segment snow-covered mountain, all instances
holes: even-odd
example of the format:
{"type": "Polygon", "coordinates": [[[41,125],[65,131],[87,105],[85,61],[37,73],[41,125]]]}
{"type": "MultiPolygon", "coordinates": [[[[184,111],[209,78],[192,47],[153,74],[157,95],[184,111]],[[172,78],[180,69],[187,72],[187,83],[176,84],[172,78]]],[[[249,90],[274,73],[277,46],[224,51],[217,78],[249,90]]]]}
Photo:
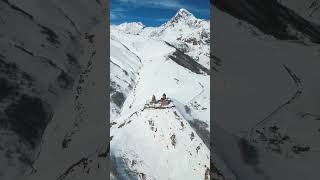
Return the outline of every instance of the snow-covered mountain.
{"type": "Polygon", "coordinates": [[[141,22],[132,22],[128,23],[123,23],[119,25],[110,25],[112,29],[116,29],[120,31],[123,31],[124,33],[133,34],[138,34],[143,31],[141,30],[145,27],[144,26],[141,22]]]}
{"type": "Polygon", "coordinates": [[[182,50],[188,55],[197,60],[196,61],[204,66],[209,67],[209,63],[210,39],[210,30],[209,20],[205,20],[196,18],[195,16],[185,9],[180,9],[170,20],[162,25],[156,29],[149,30],[145,31],[146,33],[142,35],[149,33],[150,37],[156,38],[172,43],[177,47],[182,50]]]}
{"type": "Polygon", "coordinates": [[[106,172],[108,135],[106,112],[107,108],[106,82],[107,38],[105,13],[105,3],[101,1],[78,0],[64,1],[57,0],[39,1],[35,0],[25,1],[3,0],[0,4],[0,95],[0,180],[9,180],[28,179],[32,180],[76,179],[105,179],[109,176],[106,172]]]}
{"type": "MultiPolygon", "coordinates": [[[[213,23],[212,34],[214,38],[212,50],[212,55],[219,60],[218,72],[214,73],[213,105],[214,103],[212,129],[214,133],[213,142],[215,142],[216,152],[233,173],[238,180],[254,180],[261,179],[278,180],[289,179],[294,180],[303,179],[314,180],[319,179],[317,164],[320,160],[319,151],[319,132],[320,124],[319,119],[320,105],[318,100],[319,94],[319,71],[320,65],[319,42],[320,32],[319,23],[309,21],[306,17],[302,16],[306,11],[298,13],[298,5],[288,4],[282,1],[282,5],[277,1],[269,0],[265,1],[243,0],[236,1],[228,0],[214,0],[213,5],[213,23]]],[[[307,1],[300,1],[301,5],[307,1]]]]}
{"type": "Polygon", "coordinates": [[[112,91],[111,98],[111,133],[110,154],[113,166],[111,177],[121,179],[162,179],[191,179],[210,179],[210,176],[219,179],[225,179],[223,172],[228,170],[220,160],[221,167],[210,166],[210,153],[210,100],[209,41],[210,37],[208,20],[198,19],[185,9],[180,9],[169,21],[158,27],[146,27],[139,23],[128,23],[111,26],[111,87],[112,91]],[[172,101],[168,106],[160,107],[149,104],[152,94],[159,100],[164,92],[172,101]]]}

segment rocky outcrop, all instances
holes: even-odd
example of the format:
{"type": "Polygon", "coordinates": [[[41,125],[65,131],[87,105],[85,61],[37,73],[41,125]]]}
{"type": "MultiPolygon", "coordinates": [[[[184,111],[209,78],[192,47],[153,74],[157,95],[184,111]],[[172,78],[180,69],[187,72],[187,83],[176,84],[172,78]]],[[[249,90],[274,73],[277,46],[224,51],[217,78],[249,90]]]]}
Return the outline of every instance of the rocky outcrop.
{"type": "Polygon", "coordinates": [[[308,40],[315,43],[320,43],[320,28],[315,24],[306,20],[299,15],[294,11],[282,5],[276,0],[263,0],[259,1],[251,0],[241,0],[237,1],[227,0],[217,0],[213,1],[213,5],[219,9],[233,16],[238,19],[245,21],[255,26],[261,31],[266,34],[272,35],[276,38],[283,40],[308,40]]]}

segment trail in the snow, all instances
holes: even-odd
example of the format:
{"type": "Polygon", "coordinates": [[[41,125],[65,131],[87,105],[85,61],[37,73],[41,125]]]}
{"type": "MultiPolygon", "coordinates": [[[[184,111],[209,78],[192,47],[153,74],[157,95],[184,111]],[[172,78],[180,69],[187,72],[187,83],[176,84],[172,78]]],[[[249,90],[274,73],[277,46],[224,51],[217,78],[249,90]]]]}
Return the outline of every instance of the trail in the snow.
{"type": "Polygon", "coordinates": [[[135,103],[136,97],[136,92],[135,94],[136,90],[138,84],[139,85],[140,80],[140,76],[139,74],[137,82],[135,84],[133,89],[130,94],[131,95],[133,95],[133,99],[129,106],[129,109],[131,109],[133,104],[135,103]]]}
{"type": "Polygon", "coordinates": [[[295,102],[301,96],[303,91],[303,87],[301,81],[301,79],[290,69],[285,65],[283,63],[283,66],[287,72],[294,82],[295,85],[297,89],[295,93],[286,101],[278,106],[270,113],[263,119],[255,124],[254,127],[250,128],[249,133],[249,139],[252,140],[254,131],[259,126],[266,123],[267,122],[276,114],[280,112],[282,110],[287,106],[295,102]]]}
{"type": "Polygon", "coordinates": [[[198,82],[200,86],[202,89],[199,93],[190,99],[187,103],[188,104],[190,104],[193,100],[201,95],[202,95],[205,90],[203,85],[199,82],[198,82]]]}

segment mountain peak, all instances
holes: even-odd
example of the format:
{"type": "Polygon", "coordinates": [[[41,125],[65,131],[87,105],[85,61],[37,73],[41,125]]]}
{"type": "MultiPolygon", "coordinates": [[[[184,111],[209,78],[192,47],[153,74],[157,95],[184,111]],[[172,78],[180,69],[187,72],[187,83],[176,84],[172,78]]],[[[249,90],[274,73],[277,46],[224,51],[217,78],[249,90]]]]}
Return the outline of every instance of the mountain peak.
{"type": "Polygon", "coordinates": [[[146,27],[145,26],[142,22],[135,22],[136,24],[142,27],[146,27]]]}
{"type": "Polygon", "coordinates": [[[183,8],[182,8],[178,10],[174,17],[170,19],[167,23],[169,23],[170,24],[179,22],[181,20],[191,19],[195,19],[194,15],[187,10],[183,8]]]}
{"type": "Polygon", "coordinates": [[[177,16],[180,17],[193,16],[192,13],[191,13],[187,10],[183,8],[182,8],[178,10],[175,16],[176,18],[177,16]]]}

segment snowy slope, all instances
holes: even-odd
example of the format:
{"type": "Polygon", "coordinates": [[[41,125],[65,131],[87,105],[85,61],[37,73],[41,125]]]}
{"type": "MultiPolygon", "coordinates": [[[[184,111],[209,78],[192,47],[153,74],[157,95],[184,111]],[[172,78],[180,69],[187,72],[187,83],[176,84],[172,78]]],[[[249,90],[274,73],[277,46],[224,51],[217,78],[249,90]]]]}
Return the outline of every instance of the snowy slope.
{"type": "Polygon", "coordinates": [[[209,159],[210,157],[209,150],[181,114],[173,107],[170,106],[166,109],[158,109],[146,108],[136,112],[129,117],[113,125],[111,129],[111,155],[112,159],[117,165],[119,176],[125,179],[134,179],[138,177],[143,177],[140,179],[209,179],[209,159]]]}
{"type": "Polygon", "coordinates": [[[111,91],[111,95],[110,114],[111,120],[118,116],[121,111],[121,109],[126,98],[134,86],[137,80],[138,72],[143,64],[140,59],[136,54],[131,51],[122,43],[114,36],[111,36],[110,57],[110,72],[111,85],[110,83],[111,91]],[[123,61],[124,58],[127,61],[123,61]]]}
{"type": "Polygon", "coordinates": [[[105,179],[108,177],[107,173],[107,148],[108,144],[107,139],[108,134],[106,130],[108,121],[106,118],[107,102],[106,93],[106,85],[100,82],[106,81],[105,74],[106,61],[102,61],[106,58],[105,50],[105,40],[97,37],[104,37],[106,32],[101,28],[103,24],[92,27],[88,33],[95,35],[96,39],[94,45],[87,41],[83,42],[86,50],[82,58],[89,59],[87,66],[81,73],[77,80],[77,86],[74,87],[72,94],[65,95],[65,101],[60,104],[51,122],[46,129],[42,142],[41,151],[33,166],[37,170],[28,177],[30,180],[43,179],[73,180],[77,179],[81,180],[92,179],[105,179]],[[68,123],[65,119],[69,119],[68,123]]]}
{"type": "MultiPolygon", "coordinates": [[[[111,80],[115,82],[113,86],[128,90],[123,91],[126,97],[121,107],[111,119],[111,157],[114,168],[111,176],[123,179],[207,179],[211,176],[217,179],[233,179],[232,174],[218,157],[210,157],[210,141],[209,137],[210,131],[210,113],[209,38],[209,21],[198,19],[185,9],[181,9],[170,20],[159,27],[146,27],[140,24],[139,33],[132,33],[131,28],[136,32],[136,23],[127,23],[111,26],[111,61],[117,61],[122,69],[131,73],[126,76],[117,68],[111,71],[111,80]],[[169,108],[161,109],[145,108],[151,99],[151,95],[155,95],[158,101],[164,92],[173,101],[169,108]],[[128,84],[120,82],[129,78],[133,79],[131,88],[127,88],[128,84]],[[136,68],[126,65],[127,64],[137,64],[136,68]],[[215,163],[210,165],[210,158],[214,159],[215,163]],[[176,144],[173,143],[172,138],[176,138],[176,144]],[[121,76],[121,80],[117,80],[116,76],[121,76]]],[[[110,102],[112,107],[114,102],[110,102]]]]}
{"type": "Polygon", "coordinates": [[[320,1],[318,0],[306,0],[302,1],[298,0],[278,0],[280,3],[287,7],[288,7],[293,10],[306,19],[319,25],[320,23],[320,1]]]}
{"type": "MultiPolygon", "coordinates": [[[[26,2],[11,0],[7,1],[0,1],[0,47],[1,91],[1,106],[0,113],[1,117],[0,130],[1,134],[0,147],[0,179],[8,180],[25,179],[55,179],[76,162],[92,153],[100,154],[106,150],[107,144],[104,140],[108,137],[105,128],[106,119],[97,117],[105,117],[106,105],[105,85],[101,85],[101,82],[106,82],[105,73],[106,47],[105,34],[104,3],[99,1],[66,1],[54,0],[45,2],[36,0],[26,2]],[[98,102],[105,105],[105,107],[96,107],[94,102],[98,102]],[[91,93],[95,97],[88,97],[91,93]],[[88,135],[92,132],[97,133],[88,135]]],[[[100,169],[92,168],[94,172],[91,177],[107,177],[102,173],[105,169],[102,165],[100,169]]],[[[94,159],[104,165],[106,160],[105,156],[94,159]]],[[[84,176],[82,171],[74,172],[78,176],[84,176]]]]}
{"type": "MultiPolygon", "coordinates": [[[[213,36],[215,34],[213,50],[214,55],[222,61],[219,67],[219,72],[215,73],[214,82],[215,86],[213,99],[214,109],[212,129],[215,135],[214,140],[218,153],[239,180],[245,180],[268,179],[272,180],[293,179],[307,179],[314,180],[319,179],[317,164],[319,160],[319,126],[318,115],[320,111],[318,98],[319,87],[317,83],[319,79],[319,45],[315,43],[306,44],[282,40],[273,33],[269,34],[258,25],[236,13],[244,7],[233,4],[234,8],[230,8],[231,4],[226,3],[222,6],[220,5],[213,9],[214,13],[214,25],[213,36]],[[258,32],[253,34],[251,30],[258,32]]],[[[247,8],[254,1],[247,0],[247,8]]],[[[265,11],[270,11],[269,7],[265,7],[265,11]]],[[[256,8],[252,12],[259,13],[256,8]]],[[[292,19],[292,24],[297,23],[292,19]]],[[[314,37],[320,35],[315,33],[314,37]]],[[[254,17],[259,17],[256,13],[254,17]]]]}

